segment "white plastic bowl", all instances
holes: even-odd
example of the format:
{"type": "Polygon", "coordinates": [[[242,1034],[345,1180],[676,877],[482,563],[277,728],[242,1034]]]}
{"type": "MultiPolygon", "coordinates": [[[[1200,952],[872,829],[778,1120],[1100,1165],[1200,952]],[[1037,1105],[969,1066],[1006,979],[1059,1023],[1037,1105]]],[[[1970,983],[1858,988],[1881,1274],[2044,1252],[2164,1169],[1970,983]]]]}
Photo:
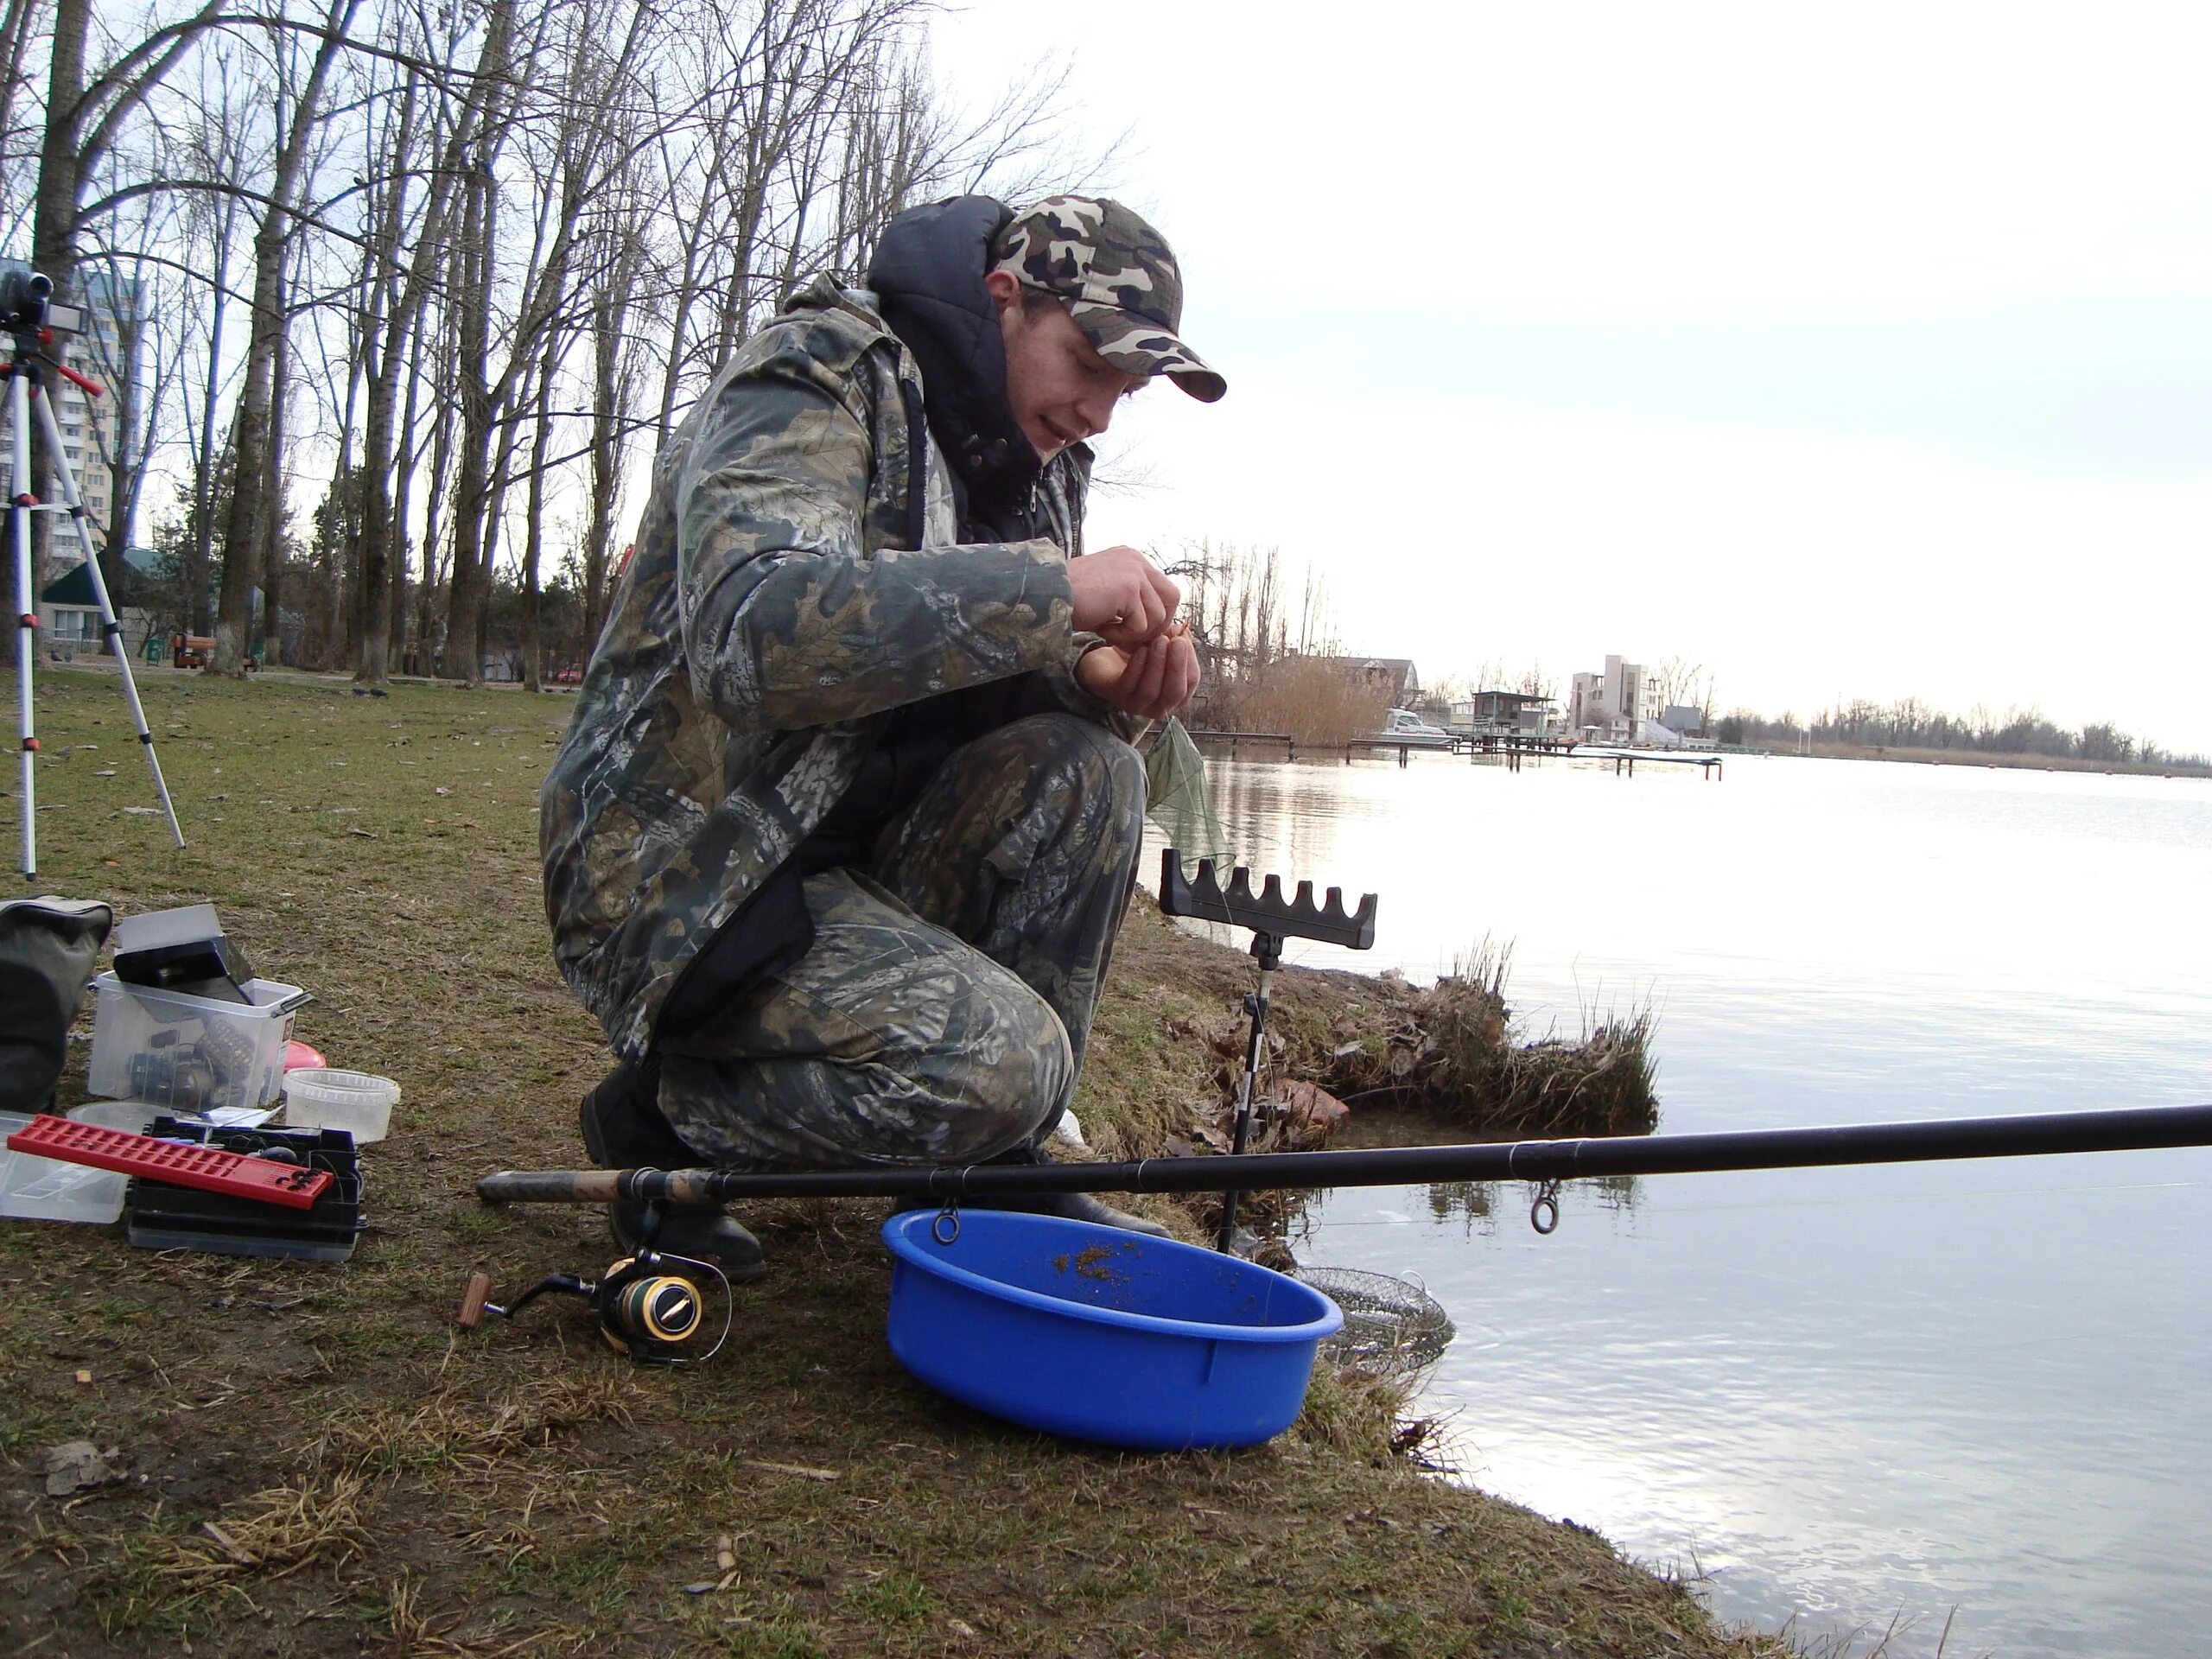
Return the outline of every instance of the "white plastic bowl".
{"type": "Polygon", "coordinates": [[[295,1069],[284,1074],[285,1122],[293,1127],[342,1129],[350,1133],[357,1145],[380,1140],[387,1134],[391,1110],[402,1096],[400,1086],[390,1078],[349,1070],[323,1067],[295,1069]]]}

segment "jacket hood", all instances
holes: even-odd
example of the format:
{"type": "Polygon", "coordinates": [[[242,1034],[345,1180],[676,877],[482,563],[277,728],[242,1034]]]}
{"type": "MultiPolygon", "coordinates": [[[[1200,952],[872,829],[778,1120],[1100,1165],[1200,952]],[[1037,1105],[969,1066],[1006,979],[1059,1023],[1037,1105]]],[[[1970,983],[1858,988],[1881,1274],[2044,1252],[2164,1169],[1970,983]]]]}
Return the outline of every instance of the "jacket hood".
{"type": "Polygon", "coordinates": [[[890,222],[880,239],[867,276],[887,323],[912,353],[922,372],[928,429],[980,517],[995,518],[1000,506],[1026,498],[1042,470],[1039,457],[1020,429],[1007,397],[1007,362],[996,309],[982,283],[995,240],[1014,215],[1005,205],[990,197],[969,194],[912,209],[890,222]]]}

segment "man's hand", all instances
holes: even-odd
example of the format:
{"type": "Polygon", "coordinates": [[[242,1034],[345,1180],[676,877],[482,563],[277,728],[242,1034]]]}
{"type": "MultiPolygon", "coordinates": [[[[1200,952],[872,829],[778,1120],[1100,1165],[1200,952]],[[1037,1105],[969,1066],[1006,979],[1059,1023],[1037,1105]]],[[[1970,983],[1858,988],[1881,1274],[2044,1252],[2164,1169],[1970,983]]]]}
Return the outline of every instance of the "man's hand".
{"type": "Polygon", "coordinates": [[[1069,560],[1066,567],[1073,600],[1073,626],[1079,631],[1095,632],[1115,646],[1126,650],[1146,645],[1166,633],[1181,598],[1177,584],[1154,567],[1139,550],[1122,544],[1069,560]]]}
{"type": "Polygon", "coordinates": [[[1111,645],[1095,645],[1077,662],[1076,677],[1084,689],[1121,711],[1142,719],[1159,719],[1173,714],[1188,701],[1201,678],[1197,657],[1186,631],[1166,634],[1128,652],[1111,645]]]}

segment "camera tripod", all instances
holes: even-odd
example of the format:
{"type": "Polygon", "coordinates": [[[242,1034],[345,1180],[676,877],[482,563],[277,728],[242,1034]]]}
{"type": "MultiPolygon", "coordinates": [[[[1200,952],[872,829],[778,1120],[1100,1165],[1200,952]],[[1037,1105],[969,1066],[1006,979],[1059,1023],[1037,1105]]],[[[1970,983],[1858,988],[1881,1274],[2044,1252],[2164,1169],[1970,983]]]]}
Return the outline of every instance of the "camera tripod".
{"type": "Polygon", "coordinates": [[[49,367],[92,397],[104,396],[103,389],[46,353],[54,332],[44,317],[51,283],[41,276],[10,282],[3,320],[13,342],[11,359],[0,365],[0,377],[7,379],[12,474],[7,512],[15,565],[19,622],[17,677],[22,745],[21,792],[23,878],[36,880],[35,766],[39,747],[35,730],[32,696],[37,625],[32,553],[31,514],[36,511],[65,513],[76,535],[99,613],[105,641],[119,668],[124,696],[171,834],[181,849],[185,843],[137,688],[121,627],[85,520],[85,510],[44,383],[44,367],[49,367]],[[34,493],[29,420],[36,407],[62,492],[63,505],[40,502],[34,493]]]}

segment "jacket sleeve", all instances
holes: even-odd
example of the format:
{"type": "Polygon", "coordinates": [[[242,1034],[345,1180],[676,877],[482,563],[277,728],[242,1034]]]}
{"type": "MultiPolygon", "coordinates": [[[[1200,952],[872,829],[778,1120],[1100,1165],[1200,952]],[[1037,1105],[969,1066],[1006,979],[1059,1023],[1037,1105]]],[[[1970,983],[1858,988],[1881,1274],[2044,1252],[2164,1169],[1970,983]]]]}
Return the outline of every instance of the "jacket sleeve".
{"type": "Polygon", "coordinates": [[[779,731],[858,719],[946,691],[1032,671],[1068,668],[1076,651],[1065,556],[1049,540],[868,551],[865,524],[877,448],[863,373],[810,347],[830,345],[794,322],[760,338],[746,364],[717,386],[713,404],[683,461],[676,499],[681,626],[696,693],[729,725],[779,731]]]}

